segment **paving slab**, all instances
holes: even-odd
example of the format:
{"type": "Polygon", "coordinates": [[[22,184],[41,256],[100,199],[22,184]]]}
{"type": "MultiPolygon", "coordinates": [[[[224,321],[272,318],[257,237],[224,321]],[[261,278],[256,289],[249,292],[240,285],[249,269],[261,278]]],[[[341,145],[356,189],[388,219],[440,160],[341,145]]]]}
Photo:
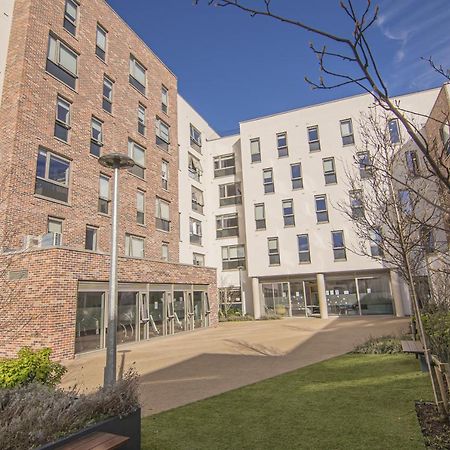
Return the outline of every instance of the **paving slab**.
{"type": "MultiPolygon", "coordinates": [[[[122,373],[133,364],[141,376],[141,395],[143,415],[150,415],[209,397],[346,353],[370,337],[400,333],[407,330],[409,320],[383,316],[379,317],[361,317],[321,319],[309,318],[287,318],[281,320],[223,323],[216,327],[165,337],[160,337],[144,342],[118,346],[118,373],[122,373]]],[[[96,352],[81,355],[72,360],[63,362],[69,369],[63,380],[63,387],[76,385],[88,391],[102,384],[105,359],[105,350],[96,352]]]]}

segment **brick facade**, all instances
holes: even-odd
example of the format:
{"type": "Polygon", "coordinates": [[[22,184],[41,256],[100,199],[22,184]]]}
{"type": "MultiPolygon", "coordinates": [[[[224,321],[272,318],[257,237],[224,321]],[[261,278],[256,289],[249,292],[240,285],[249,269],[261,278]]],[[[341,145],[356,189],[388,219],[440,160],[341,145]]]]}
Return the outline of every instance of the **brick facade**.
{"type": "MultiPolygon", "coordinates": [[[[109,256],[86,251],[81,251],[63,248],[50,248],[21,253],[11,256],[9,260],[4,256],[0,258],[0,264],[8,263],[8,269],[0,280],[4,288],[0,296],[0,356],[12,356],[23,346],[31,346],[37,348],[47,346],[53,349],[55,358],[61,359],[74,357],[74,344],[78,282],[83,281],[107,282],[109,278],[109,256]],[[24,278],[11,280],[11,275],[19,274],[24,278]]],[[[215,269],[141,259],[121,257],[118,263],[118,277],[119,283],[189,284],[208,285],[208,294],[211,306],[210,327],[218,324],[218,309],[216,295],[216,273],[215,269]]]]}
{"type": "Polygon", "coordinates": [[[179,283],[208,285],[212,324],[217,323],[216,280],[215,270],[179,264],[177,78],[110,7],[105,0],[80,0],[76,36],[71,35],[63,26],[65,0],[15,0],[0,112],[0,248],[22,249],[25,236],[41,236],[47,233],[48,217],[62,219],[62,248],[36,249],[0,257],[0,355],[11,355],[24,345],[53,347],[55,358],[73,357],[74,351],[75,327],[78,281],[108,281],[111,222],[111,217],[98,212],[99,178],[101,174],[112,175],[111,171],[100,166],[96,157],[90,154],[91,117],[103,122],[103,154],[115,152],[127,153],[129,138],[145,148],[145,180],[125,170],[121,172],[119,227],[119,282],[152,283],[179,283]],[[38,152],[41,148],[70,161],[69,200],[66,204],[34,194],[38,152]],[[76,88],[72,89],[46,71],[48,45],[50,32],[78,55],[76,88]],[[68,143],[54,137],[57,95],[71,103],[71,117],[68,143]],[[146,95],[141,93],[129,83],[129,66],[131,54],[146,68],[146,95]],[[157,197],[170,202],[170,232],[158,231],[155,225],[155,202],[157,197]],[[125,258],[125,232],[145,238],[144,259],[125,258]],[[167,151],[155,144],[155,125],[158,117],[170,126],[170,142],[167,151]],[[106,63],[95,55],[97,23],[107,31],[106,63]],[[112,115],[102,109],[104,75],[114,82],[112,115]],[[86,225],[98,227],[98,253],[84,251],[86,225]],[[145,192],[145,225],[137,224],[136,194],[138,189],[145,192]],[[138,133],[138,104],[146,108],[146,137],[138,133]],[[161,180],[161,165],[163,160],[169,163],[169,188],[164,191],[161,180]],[[168,112],[161,111],[161,87],[168,88],[168,112]],[[163,242],[169,246],[169,263],[160,261],[163,242]]]}

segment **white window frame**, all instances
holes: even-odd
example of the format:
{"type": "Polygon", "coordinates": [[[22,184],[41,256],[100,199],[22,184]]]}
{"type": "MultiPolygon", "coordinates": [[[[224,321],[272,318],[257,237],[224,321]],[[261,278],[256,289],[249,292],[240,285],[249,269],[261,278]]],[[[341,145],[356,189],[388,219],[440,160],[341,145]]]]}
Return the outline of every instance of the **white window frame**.
{"type": "Polygon", "coordinates": [[[337,177],[336,170],[335,161],[334,157],[329,157],[327,158],[323,158],[322,160],[323,166],[323,170],[325,182],[325,185],[336,184],[337,182],[337,177]],[[326,165],[331,164],[331,168],[327,170],[326,165]]]}
{"type": "Polygon", "coordinates": [[[269,261],[269,265],[272,266],[276,265],[276,266],[280,265],[280,256],[279,245],[279,241],[278,237],[269,237],[268,239],[267,237],[268,251],[269,261]],[[275,243],[275,246],[271,246],[272,243],[275,243]]]}
{"type": "Polygon", "coordinates": [[[315,204],[316,219],[318,224],[322,223],[326,223],[329,222],[329,218],[328,205],[327,198],[326,194],[320,194],[314,196],[315,204]],[[317,201],[323,199],[325,203],[325,209],[318,209],[317,201]],[[326,220],[319,220],[319,214],[324,214],[322,213],[326,213],[326,220]]]}
{"type": "Polygon", "coordinates": [[[261,162],[261,147],[260,138],[258,137],[256,138],[250,139],[250,147],[251,163],[254,163],[261,162]],[[255,146],[257,147],[257,151],[255,151],[255,146]],[[258,145],[253,145],[256,144],[258,145]]]}
{"type": "Polygon", "coordinates": [[[332,238],[332,246],[334,258],[335,261],[343,261],[347,260],[344,231],[342,230],[333,230],[332,232],[331,230],[332,238]],[[334,236],[339,233],[342,237],[342,246],[335,246],[334,236]],[[344,257],[342,258],[337,258],[336,256],[336,252],[343,252],[344,257]]]}
{"type": "Polygon", "coordinates": [[[281,132],[276,134],[277,150],[279,159],[280,158],[289,156],[288,145],[288,137],[287,132],[281,132]],[[285,143],[284,145],[280,145],[280,139],[284,139],[285,143]]]}
{"type": "Polygon", "coordinates": [[[145,254],[145,238],[138,236],[132,234],[126,233],[125,242],[125,254],[127,257],[138,258],[144,258],[145,254]],[[133,251],[133,241],[141,242],[142,246],[141,254],[135,255],[133,251]]]}
{"type": "Polygon", "coordinates": [[[354,131],[351,117],[347,119],[344,119],[340,121],[340,127],[342,142],[343,146],[352,145],[354,145],[355,141],[354,136],[354,131]],[[349,132],[347,133],[343,128],[343,126],[347,125],[348,123],[349,132]]]}
{"type": "Polygon", "coordinates": [[[54,35],[49,33],[49,41],[48,45],[47,58],[52,62],[63,70],[71,75],[77,79],[78,67],[78,54],[54,35]],[[61,62],[61,46],[66,50],[68,54],[70,54],[74,57],[75,61],[75,73],[61,62]],[[50,53],[51,47],[50,42],[54,40],[54,53],[52,56],[50,53]]]}
{"type": "Polygon", "coordinates": [[[307,127],[307,131],[309,150],[310,152],[314,152],[322,150],[321,149],[320,143],[319,126],[317,125],[312,125],[314,126],[309,126],[307,127]],[[310,133],[312,132],[316,132],[317,134],[317,139],[312,139],[310,133]]]}

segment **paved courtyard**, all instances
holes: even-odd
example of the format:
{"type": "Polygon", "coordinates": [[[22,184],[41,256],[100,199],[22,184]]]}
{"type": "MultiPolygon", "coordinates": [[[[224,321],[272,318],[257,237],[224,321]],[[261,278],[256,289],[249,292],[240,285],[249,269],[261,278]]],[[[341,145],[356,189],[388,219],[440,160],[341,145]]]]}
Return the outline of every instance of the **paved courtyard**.
{"type": "MultiPolygon", "coordinates": [[[[407,329],[409,320],[390,317],[359,317],[355,318],[309,319],[297,318],[268,321],[224,323],[217,327],[173,336],[157,338],[146,342],[120,346],[118,354],[119,373],[133,364],[141,376],[141,396],[144,415],[153,414],[212,396],[349,352],[357,344],[369,337],[387,334],[396,334],[407,329]]],[[[63,386],[78,384],[81,388],[92,389],[102,383],[105,352],[101,351],[80,356],[65,363],[69,370],[63,380],[63,386]]]]}

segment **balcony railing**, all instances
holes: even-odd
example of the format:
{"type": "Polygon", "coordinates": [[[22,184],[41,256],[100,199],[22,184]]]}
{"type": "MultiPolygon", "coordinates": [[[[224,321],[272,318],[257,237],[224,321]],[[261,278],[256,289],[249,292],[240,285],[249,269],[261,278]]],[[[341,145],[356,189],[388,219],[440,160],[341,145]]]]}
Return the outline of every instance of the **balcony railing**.
{"type": "Polygon", "coordinates": [[[239,196],[236,196],[220,198],[220,206],[224,206],[236,204],[241,204],[242,202],[242,195],[237,195],[239,196]]]}

